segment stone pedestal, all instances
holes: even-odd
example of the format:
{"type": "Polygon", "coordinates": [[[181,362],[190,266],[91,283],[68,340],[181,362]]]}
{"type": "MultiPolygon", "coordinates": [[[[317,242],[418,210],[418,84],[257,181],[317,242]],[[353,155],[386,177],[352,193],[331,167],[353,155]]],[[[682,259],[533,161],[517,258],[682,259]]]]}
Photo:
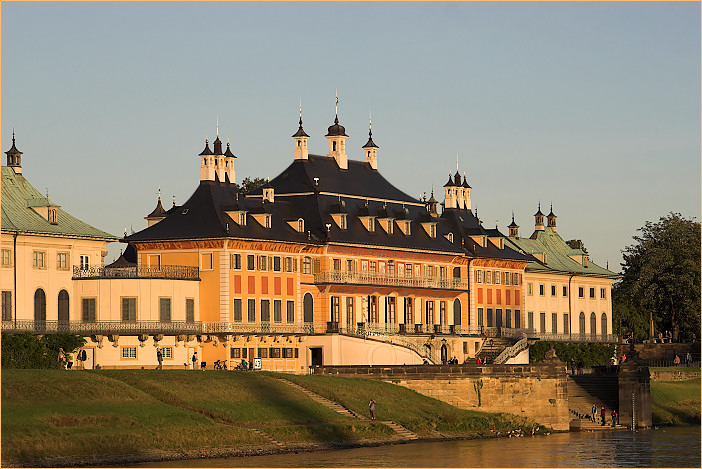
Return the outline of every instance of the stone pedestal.
{"type": "Polygon", "coordinates": [[[652,424],[651,395],[650,388],[650,375],[647,363],[639,358],[638,354],[632,347],[627,354],[627,361],[620,365],[619,379],[619,424],[632,428],[650,428],[652,424]]]}

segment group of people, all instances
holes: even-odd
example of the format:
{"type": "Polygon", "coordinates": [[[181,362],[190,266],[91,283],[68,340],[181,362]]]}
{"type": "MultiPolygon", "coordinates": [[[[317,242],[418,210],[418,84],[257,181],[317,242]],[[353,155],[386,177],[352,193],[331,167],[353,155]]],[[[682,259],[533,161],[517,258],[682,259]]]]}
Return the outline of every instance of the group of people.
{"type": "Polygon", "coordinates": [[[454,357],[447,360],[448,361],[444,360],[443,363],[446,364],[459,364],[459,363],[458,359],[454,356],[454,357]]]}
{"type": "MultiPolygon", "coordinates": [[[[60,346],[57,359],[60,369],[64,369],[73,368],[73,362],[69,362],[66,354],[60,346]]],[[[76,365],[74,369],[84,370],[84,364],[87,359],[87,353],[83,347],[81,347],[76,354],[76,365]]]]}
{"type": "Polygon", "coordinates": [[[486,358],[476,357],[476,364],[481,365],[485,365],[486,363],[486,358]]]}
{"type": "MultiPolygon", "coordinates": [[[[614,427],[619,424],[619,415],[616,410],[612,409],[611,412],[611,426],[614,427]]],[[[606,426],[606,419],[607,415],[605,406],[601,406],[600,410],[601,422],[601,426],[606,426]]],[[[598,407],[597,404],[593,404],[592,409],[592,421],[596,423],[598,407]]]]}
{"type": "Polygon", "coordinates": [[[579,360],[576,365],[574,358],[571,358],[571,364],[570,362],[571,369],[571,373],[572,375],[576,375],[576,369],[578,375],[582,375],[584,366],[582,360],[579,360]]]}

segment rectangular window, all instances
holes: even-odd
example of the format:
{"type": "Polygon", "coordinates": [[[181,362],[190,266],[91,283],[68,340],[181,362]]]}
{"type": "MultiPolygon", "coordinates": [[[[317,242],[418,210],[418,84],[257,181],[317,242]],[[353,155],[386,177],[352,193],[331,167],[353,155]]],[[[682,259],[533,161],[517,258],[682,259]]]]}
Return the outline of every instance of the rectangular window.
{"type": "Polygon", "coordinates": [[[528,312],[528,329],[534,329],[533,312],[528,312]]]}
{"type": "Polygon", "coordinates": [[[161,347],[162,355],[163,358],[166,359],[172,359],[173,357],[173,348],[171,347],[161,347]]]}
{"type": "Polygon", "coordinates": [[[230,358],[233,359],[240,359],[241,357],[241,348],[231,348],[230,354],[230,358]]]}
{"type": "Polygon", "coordinates": [[[487,308],[487,327],[493,327],[493,309],[491,308],[487,308]]]}
{"type": "Polygon", "coordinates": [[[482,283],[483,271],[481,270],[476,270],[476,283],[482,283]]]}
{"type": "Polygon", "coordinates": [[[289,323],[294,323],[295,321],[295,306],[294,301],[287,301],[286,306],[286,322],[289,323]]]}
{"type": "Polygon", "coordinates": [[[155,254],[157,255],[148,255],[148,266],[153,269],[160,269],[161,267],[161,255],[155,254]]]}
{"type": "Polygon", "coordinates": [[[336,322],[337,324],[340,320],[340,297],[338,296],[332,296],[331,299],[331,322],[336,322]]]}
{"type": "Polygon", "coordinates": [[[68,269],[68,253],[58,253],[57,256],[57,269],[65,270],[68,269]]]}
{"type": "Polygon", "coordinates": [[[578,294],[579,298],[584,298],[584,289],[583,287],[579,287],[578,290],[578,294]]]}
{"type": "Polygon", "coordinates": [[[242,305],[242,300],[240,299],[234,299],[233,304],[233,318],[234,322],[242,322],[243,318],[242,305]]]}
{"type": "Polygon", "coordinates": [[[495,326],[498,327],[502,327],[503,323],[502,322],[502,309],[496,309],[495,312],[495,326]]]}
{"type": "Polygon", "coordinates": [[[293,260],[292,257],[288,256],[284,258],[284,271],[287,272],[291,272],[293,271],[292,266],[293,265],[292,260],[293,260]]]}
{"type": "Polygon", "coordinates": [[[506,309],[505,312],[505,327],[507,328],[511,328],[512,326],[512,322],[511,309],[506,309]]]}
{"type": "Polygon", "coordinates": [[[346,268],[347,272],[353,272],[354,270],[354,261],[349,259],[349,260],[346,261],[346,268]]]}
{"type": "Polygon", "coordinates": [[[230,259],[230,261],[231,269],[236,270],[241,270],[241,254],[231,254],[230,259]]]}
{"type": "Polygon", "coordinates": [[[543,312],[541,312],[540,315],[540,331],[541,333],[545,333],[546,329],[546,314],[543,312]]]}
{"type": "Polygon", "coordinates": [[[354,327],[355,320],[354,305],[354,298],[349,296],[350,297],[346,297],[346,323],[349,328],[354,327]]]}
{"type": "Polygon", "coordinates": [[[556,287],[555,285],[551,285],[551,296],[556,296],[556,287]]]}
{"type": "MultiPolygon", "coordinates": [[[[206,254],[201,254],[201,270],[212,270],[213,268],[213,254],[211,253],[204,253],[206,254]]],[[[160,261],[160,255],[159,257],[159,263],[160,261]]]]}
{"type": "Polygon", "coordinates": [[[532,289],[532,283],[528,283],[527,288],[527,293],[528,295],[532,295],[533,294],[532,289]]]}
{"type": "Polygon", "coordinates": [[[122,298],[122,322],[136,322],[136,314],[137,298],[133,297],[127,298],[122,298]]]}
{"type": "Polygon", "coordinates": [[[41,251],[34,251],[33,254],[33,267],[38,268],[45,268],[45,253],[41,251]]]}
{"type": "Polygon", "coordinates": [[[188,298],[187,297],[185,307],[186,305],[186,322],[189,323],[194,323],[195,321],[195,310],[194,303],[195,305],[194,299],[190,298],[188,298]]]}
{"type": "Polygon", "coordinates": [[[282,300],[274,300],[274,322],[282,322],[282,300]]]}
{"type": "Polygon", "coordinates": [[[248,358],[248,349],[246,348],[242,348],[242,350],[241,354],[244,359],[248,358]]]}
{"type": "Polygon", "coordinates": [[[562,289],[562,295],[563,297],[567,297],[568,293],[568,288],[567,286],[563,286],[562,289]]]}
{"type": "Polygon", "coordinates": [[[370,261],[370,272],[372,273],[376,273],[377,269],[377,262],[375,261],[370,261]]]}
{"type": "Polygon", "coordinates": [[[283,351],[283,358],[293,358],[294,356],[293,352],[293,348],[284,348],[283,351]]]}
{"type": "Polygon", "coordinates": [[[539,287],[539,294],[540,296],[544,296],[545,294],[545,288],[543,284],[540,284],[539,287]]]}
{"type": "Polygon", "coordinates": [[[270,358],[281,358],[281,348],[277,347],[274,347],[270,348],[270,358]]]}
{"type": "Polygon", "coordinates": [[[484,310],[482,307],[478,307],[480,308],[477,308],[477,316],[478,326],[483,326],[484,324],[483,316],[484,310]]]}
{"type": "Polygon", "coordinates": [[[468,354],[468,342],[463,342],[463,352],[464,354],[468,354]]]}
{"type": "Polygon", "coordinates": [[[82,298],[82,322],[95,322],[96,318],[96,298],[82,298]]]}
{"type": "Polygon", "coordinates": [[[511,278],[510,272],[504,272],[504,285],[510,285],[510,276],[511,278]]]}
{"type": "Polygon", "coordinates": [[[395,274],[395,262],[392,260],[388,260],[387,265],[388,271],[388,273],[390,276],[394,276],[395,274]]]}
{"type": "Polygon", "coordinates": [[[568,313],[564,313],[563,318],[563,332],[564,334],[568,334],[570,333],[569,326],[569,317],[568,313]]]}
{"type": "Polygon", "coordinates": [[[281,257],[279,256],[274,256],[273,259],[273,270],[276,272],[280,272],[281,270],[281,257]]]}
{"type": "Polygon", "coordinates": [[[10,266],[12,261],[11,250],[7,249],[2,249],[1,254],[1,264],[4,266],[10,266]]]}
{"type": "Polygon", "coordinates": [[[558,332],[558,328],[557,326],[558,322],[557,313],[552,313],[552,333],[557,334],[558,332]]]}
{"type": "Polygon", "coordinates": [[[590,288],[589,291],[589,297],[591,298],[595,298],[595,288],[590,288]]]}
{"type": "Polygon", "coordinates": [[[406,264],[405,267],[405,276],[408,277],[412,277],[412,264],[406,264]]]}
{"type": "Polygon", "coordinates": [[[2,321],[12,321],[12,291],[2,291],[2,321]]]}
{"type": "Polygon", "coordinates": [[[247,255],[247,270],[250,271],[254,271],[256,266],[255,255],[249,255],[251,254],[247,255]]]}
{"type": "Polygon", "coordinates": [[[515,310],[514,315],[514,327],[518,329],[521,328],[521,310],[515,310]]]}
{"type": "Polygon", "coordinates": [[[258,358],[268,358],[268,353],[269,349],[267,348],[258,348],[257,350],[258,354],[258,358]]]}
{"type": "Polygon", "coordinates": [[[247,313],[247,321],[252,323],[257,321],[256,320],[256,300],[254,299],[248,299],[247,304],[248,302],[247,313]]]}
{"type": "Polygon", "coordinates": [[[312,272],[312,259],[309,257],[304,257],[303,260],[303,274],[311,274],[312,272]]]}
{"type": "Polygon", "coordinates": [[[88,270],[90,266],[90,256],[86,255],[80,255],[80,269],[83,270],[88,270]]]}
{"type": "Polygon", "coordinates": [[[428,325],[432,325],[435,323],[434,316],[434,301],[432,300],[427,300],[425,303],[425,323],[428,325]]]}
{"type": "Polygon", "coordinates": [[[260,271],[264,271],[264,272],[268,270],[268,257],[265,255],[260,255],[258,258],[258,268],[260,271]]]}
{"type": "Polygon", "coordinates": [[[125,359],[136,359],[137,357],[137,347],[123,347],[122,350],[122,358],[125,359]]]}
{"type": "Polygon", "coordinates": [[[439,269],[439,276],[441,279],[445,279],[446,277],[446,271],[447,273],[446,267],[442,266],[439,269]]]}
{"type": "Polygon", "coordinates": [[[500,283],[500,273],[499,271],[495,271],[494,274],[494,283],[497,285],[501,284],[500,283]]]}
{"type": "Polygon", "coordinates": [[[487,270],[485,274],[485,283],[487,284],[491,284],[492,282],[492,271],[487,270]]]}
{"type": "Polygon", "coordinates": [[[600,297],[601,299],[605,299],[606,297],[606,290],[605,288],[601,288],[600,291],[600,297]]]}
{"type": "Polygon", "coordinates": [[[171,322],[171,298],[159,298],[159,318],[160,322],[171,322]]]}
{"type": "Polygon", "coordinates": [[[270,300],[266,299],[262,299],[261,302],[261,322],[264,322],[269,323],[270,321],[270,300]]]}

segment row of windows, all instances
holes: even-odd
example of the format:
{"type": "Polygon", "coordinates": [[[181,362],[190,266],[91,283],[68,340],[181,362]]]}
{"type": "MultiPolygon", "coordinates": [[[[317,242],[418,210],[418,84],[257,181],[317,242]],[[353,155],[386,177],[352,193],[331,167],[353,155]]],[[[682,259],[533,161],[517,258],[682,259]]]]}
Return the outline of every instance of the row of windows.
{"type": "MultiPolygon", "coordinates": [[[[551,313],[551,333],[556,334],[560,333],[567,334],[571,334],[569,313],[563,313],[562,318],[562,328],[559,329],[558,313],[551,313]]],[[[600,324],[599,333],[603,335],[608,335],[608,319],[606,313],[602,312],[600,316],[600,324]]],[[[586,333],[586,316],[584,312],[580,312],[578,319],[578,331],[581,335],[586,333]]],[[[539,326],[538,331],[542,333],[546,333],[546,325],[547,315],[544,311],[539,314],[539,326]]],[[[594,334],[598,333],[597,326],[597,316],[595,312],[590,313],[590,333],[594,334]]],[[[528,329],[535,329],[533,312],[528,312],[527,325],[528,329]]]]}
{"type": "Polygon", "coordinates": [[[478,326],[493,327],[521,328],[522,326],[521,310],[517,309],[514,310],[514,314],[512,314],[512,309],[504,309],[499,308],[495,309],[491,308],[485,308],[479,307],[477,310],[477,320],[478,326]]]}
{"type": "Polygon", "coordinates": [[[234,347],[230,349],[230,359],[237,359],[270,358],[299,358],[299,352],[298,348],[273,347],[259,348],[249,348],[251,349],[234,347]]]}
{"type": "MultiPolygon", "coordinates": [[[[437,276],[443,279],[447,278],[450,267],[434,265],[397,262],[393,260],[383,261],[344,259],[331,259],[333,271],[338,271],[355,272],[360,261],[360,271],[375,274],[387,275],[411,278],[413,275],[417,277],[422,276],[433,277],[437,276]]],[[[460,267],[454,267],[452,276],[460,278],[460,267]]]]}
{"type": "MultiPolygon", "coordinates": [[[[131,347],[122,347],[122,359],[137,359],[137,346],[131,347]]],[[[160,347],[161,352],[164,359],[173,359],[173,347],[160,347]]]]}
{"type": "MultiPolygon", "coordinates": [[[[123,297],[121,303],[121,318],[123,322],[136,322],[137,318],[137,297],[123,297]]],[[[96,310],[97,302],[96,298],[81,298],[81,318],[83,322],[96,322],[96,310]]],[[[172,306],[172,298],[161,297],[159,300],[159,322],[171,322],[172,306]]],[[[185,300],[186,322],[191,323],[195,322],[195,314],[194,299],[190,298],[185,300]]]]}
{"type": "MultiPolygon", "coordinates": [[[[543,284],[539,284],[539,296],[546,296],[546,286],[543,284]]],[[[557,296],[557,289],[558,289],[556,285],[550,285],[550,296],[555,297],[557,296]]],[[[585,298],[585,287],[578,287],[578,298],[585,298]]],[[[594,299],[595,297],[596,289],[593,287],[589,287],[589,298],[594,299]]],[[[568,287],[564,285],[562,287],[562,297],[568,297],[568,287]]],[[[600,299],[606,299],[606,288],[600,288],[600,299]]],[[[532,283],[528,283],[527,290],[528,295],[533,295],[533,287],[532,283]]]]}
{"type": "MultiPolygon", "coordinates": [[[[415,324],[414,305],[414,298],[408,297],[398,297],[388,296],[384,298],[385,304],[385,323],[392,324],[415,324]],[[400,309],[403,316],[398,316],[398,309],[400,309]]],[[[424,300],[424,324],[436,324],[435,319],[439,320],[438,324],[444,325],[449,324],[448,316],[447,301],[424,300]],[[435,307],[438,303],[438,316],[435,318],[435,307]]],[[[378,303],[378,296],[370,295],[362,298],[361,308],[364,322],[375,323],[380,322],[378,303]]],[[[341,298],[333,295],[330,300],[330,321],[339,323],[341,318],[341,298]]],[[[346,297],[345,306],[345,318],[346,324],[352,325],[355,321],[354,297],[346,297]]],[[[453,324],[461,325],[461,302],[456,298],[453,302],[453,324]]]]}
{"type": "Polygon", "coordinates": [[[475,279],[476,283],[480,284],[484,282],[486,284],[493,284],[497,285],[501,284],[506,285],[513,285],[517,286],[522,284],[522,274],[518,272],[508,272],[485,270],[485,271],[479,269],[475,271],[475,279]]]}
{"type": "MultiPolygon", "coordinates": [[[[271,322],[271,300],[267,299],[261,299],[260,304],[259,315],[257,316],[257,304],[256,299],[247,299],[247,312],[246,321],[253,323],[257,322],[257,317],[261,319],[260,322],[268,323],[271,322]]],[[[233,322],[243,322],[243,304],[242,299],[233,299],[233,322]]],[[[273,322],[278,323],[283,323],[282,300],[273,300],[273,322]]],[[[295,323],[295,301],[286,301],[286,309],[285,322],[290,323],[295,323]]]]}
{"type": "MultiPolygon", "coordinates": [[[[44,251],[33,251],[32,260],[32,266],[35,268],[48,268],[47,257],[47,253],[44,251]]],[[[56,260],[56,269],[68,269],[70,260],[68,252],[58,252],[56,260]]],[[[12,266],[12,251],[9,249],[2,249],[0,257],[1,266],[12,266]]],[[[84,255],[80,255],[80,265],[81,269],[88,269],[90,262],[90,256],[84,255]]]]}

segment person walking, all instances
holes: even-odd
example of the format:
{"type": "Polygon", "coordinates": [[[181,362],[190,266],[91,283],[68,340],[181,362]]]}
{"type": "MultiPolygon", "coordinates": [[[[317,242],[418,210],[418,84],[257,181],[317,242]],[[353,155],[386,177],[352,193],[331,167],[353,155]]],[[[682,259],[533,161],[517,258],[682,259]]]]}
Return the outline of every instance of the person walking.
{"type": "Polygon", "coordinates": [[[372,398],[369,403],[369,408],[371,419],[371,420],[375,420],[375,402],[372,398]]]}
{"type": "Polygon", "coordinates": [[[605,426],[606,420],[606,410],[604,406],[602,406],[601,409],[601,426],[605,426]]]}
{"type": "Polygon", "coordinates": [[[192,369],[195,370],[197,369],[197,364],[198,360],[197,351],[194,351],[194,353],[192,357],[192,369]]]}
{"type": "Polygon", "coordinates": [[[76,369],[81,370],[83,369],[83,354],[84,350],[81,346],[76,355],[76,369]]]}
{"type": "Polygon", "coordinates": [[[592,421],[595,422],[596,422],[597,408],[598,408],[597,404],[593,404],[591,411],[592,413],[592,421]]]}
{"type": "Polygon", "coordinates": [[[57,360],[61,369],[66,369],[66,356],[64,352],[63,348],[59,348],[59,350],[57,360]]]}
{"type": "Polygon", "coordinates": [[[686,366],[690,366],[692,362],[692,357],[690,352],[688,351],[686,354],[685,363],[686,361],[686,366]]]}
{"type": "Polygon", "coordinates": [[[161,349],[157,347],[157,358],[158,364],[156,369],[161,370],[162,370],[162,366],[163,356],[161,349]]]}

